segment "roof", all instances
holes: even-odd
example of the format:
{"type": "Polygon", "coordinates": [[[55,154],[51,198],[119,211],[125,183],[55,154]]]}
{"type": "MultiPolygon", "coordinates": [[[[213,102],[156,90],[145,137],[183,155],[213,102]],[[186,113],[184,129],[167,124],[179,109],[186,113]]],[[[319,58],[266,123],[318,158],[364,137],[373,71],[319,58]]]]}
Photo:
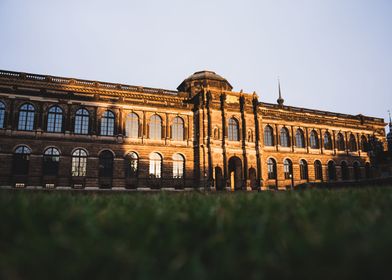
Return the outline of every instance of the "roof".
{"type": "Polygon", "coordinates": [[[204,70],[202,71],[198,71],[193,74],[187,78],[179,85],[177,89],[181,91],[184,90],[184,85],[189,83],[192,81],[198,81],[207,80],[220,82],[226,84],[230,89],[231,90],[233,88],[229,82],[226,79],[212,71],[208,70],[204,70]]]}

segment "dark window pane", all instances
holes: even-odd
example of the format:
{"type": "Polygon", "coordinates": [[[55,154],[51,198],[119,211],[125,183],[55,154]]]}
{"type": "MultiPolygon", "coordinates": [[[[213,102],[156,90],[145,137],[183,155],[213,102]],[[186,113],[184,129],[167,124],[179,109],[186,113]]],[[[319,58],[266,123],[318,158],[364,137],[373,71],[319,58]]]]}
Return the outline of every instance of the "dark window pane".
{"type": "Polygon", "coordinates": [[[59,166],[60,155],[59,151],[55,148],[49,148],[44,152],[43,163],[43,171],[44,175],[56,175],[58,174],[59,166]]]}
{"type": "Polygon", "coordinates": [[[288,128],[282,128],[280,134],[280,142],[282,143],[280,143],[282,147],[290,147],[290,138],[289,133],[287,129],[288,128]]]}
{"type": "Polygon", "coordinates": [[[29,166],[29,159],[31,152],[31,150],[26,146],[20,146],[16,148],[13,158],[13,173],[16,175],[26,175],[28,174],[29,166]]]}
{"type": "Polygon", "coordinates": [[[113,154],[109,151],[102,151],[99,157],[99,176],[102,177],[112,177],[113,175],[113,154]]]}
{"type": "Polygon", "coordinates": [[[273,131],[272,127],[268,126],[266,126],[264,132],[264,145],[267,146],[274,146],[274,138],[273,131]]]}

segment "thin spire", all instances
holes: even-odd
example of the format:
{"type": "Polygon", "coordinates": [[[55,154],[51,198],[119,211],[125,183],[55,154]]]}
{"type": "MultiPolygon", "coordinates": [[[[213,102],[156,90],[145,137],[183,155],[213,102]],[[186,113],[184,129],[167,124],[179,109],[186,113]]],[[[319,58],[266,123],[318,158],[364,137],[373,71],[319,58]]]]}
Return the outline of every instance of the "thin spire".
{"type": "Polygon", "coordinates": [[[388,110],[389,118],[389,124],[391,127],[392,123],[391,114],[390,110],[388,110]]]}
{"type": "Polygon", "coordinates": [[[279,98],[277,99],[277,103],[281,106],[283,106],[284,100],[281,95],[281,88],[280,83],[280,79],[278,76],[278,84],[279,98]]]}

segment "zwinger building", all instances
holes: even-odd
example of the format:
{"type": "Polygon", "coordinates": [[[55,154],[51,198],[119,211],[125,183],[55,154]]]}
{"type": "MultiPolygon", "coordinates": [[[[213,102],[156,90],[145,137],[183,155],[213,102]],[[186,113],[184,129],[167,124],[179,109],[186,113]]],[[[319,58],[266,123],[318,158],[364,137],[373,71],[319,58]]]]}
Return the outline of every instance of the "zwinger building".
{"type": "Polygon", "coordinates": [[[371,160],[371,141],[375,139],[385,143],[384,119],[360,115],[351,115],[287,106],[279,95],[277,104],[262,103],[256,93],[235,92],[227,80],[211,71],[198,71],[181,82],[176,90],[169,90],[69,78],[5,71],[0,71],[0,186],[54,188],[58,187],[81,188],[203,188],[226,190],[284,189],[307,182],[354,181],[379,176],[371,160]]]}

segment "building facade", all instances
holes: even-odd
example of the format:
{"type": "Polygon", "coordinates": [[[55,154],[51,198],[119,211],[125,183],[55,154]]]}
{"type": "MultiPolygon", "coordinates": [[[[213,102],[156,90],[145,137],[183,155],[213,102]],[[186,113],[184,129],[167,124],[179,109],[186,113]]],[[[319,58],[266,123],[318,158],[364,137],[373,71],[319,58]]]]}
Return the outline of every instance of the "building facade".
{"type": "Polygon", "coordinates": [[[256,93],[235,92],[228,81],[211,71],[196,72],[181,83],[175,91],[59,77],[4,71],[0,72],[0,186],[24,187],[29,186],[87,188],[209,188],[219,190],[251,190],[275,188],[284,189],[303,183],[350,180],[360,180],[377,176],[377,170],[372,167],[372,147],[374,142],[385,143],[385,124],[383,119],[358,115],[350,115],[286,106],[280,96],[277,104],[260,102],[256,93]]]}

